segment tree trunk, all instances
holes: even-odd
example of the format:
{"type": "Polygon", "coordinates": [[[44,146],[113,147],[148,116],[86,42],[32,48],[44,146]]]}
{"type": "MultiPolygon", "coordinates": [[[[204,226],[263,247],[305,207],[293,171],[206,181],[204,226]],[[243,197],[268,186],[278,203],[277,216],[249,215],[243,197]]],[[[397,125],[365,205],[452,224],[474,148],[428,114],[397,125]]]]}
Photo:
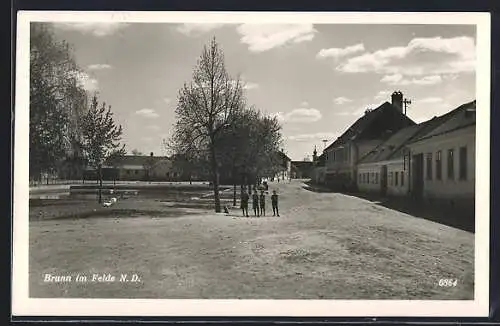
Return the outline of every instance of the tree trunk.
{"type": "Polygon", "coordinates": [[[102,203],[102,168],[103,167],[99,166],[98,171],[99,184],[98,191],[98,202],[99,204],[102,203]]]}
{"type": "Polygon", "coordinates": [[[221,211],[220,201],[219,190],[218,166],[217,164],[216,157],[214,140],[212,138],[211,141],[210,147],[211,155],[211,161],[213,176],[213,184],[214,198],[215,212],[218,213],[221,211]]]}

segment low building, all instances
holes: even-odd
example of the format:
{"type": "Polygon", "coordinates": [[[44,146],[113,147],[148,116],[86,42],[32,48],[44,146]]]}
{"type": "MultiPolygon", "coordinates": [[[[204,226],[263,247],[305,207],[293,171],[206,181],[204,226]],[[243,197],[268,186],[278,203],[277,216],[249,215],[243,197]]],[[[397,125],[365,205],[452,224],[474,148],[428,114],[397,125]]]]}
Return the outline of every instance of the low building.
{"type": "Polygon", "coordinates": [[[291,161],[291,178],[294,179],[309,179],[312,177],[314,165],[312,161],[291,161]]]}
{"type": "Polygon", "coordinates": [[[274,179],[279,180],[289,180],[291,177],[291,169],[292,171],[291,164],[292,160],[285,154],[284,150],[282,150],[277,152],[276,156],[278,164],[278,171],[274,174],[274,179]]]}
{"type": "Polygon", "coordinates": [[[312,174],[311,181],[317,184],[324,184],[325,182],[326,171],[325,162],[325,153],[322,154],[318,156],[314,155],[312,174]]]}
{"type": "Polygon", "coordinates": [[[411,193],[414,198],[435,199],[443,199],[457,204],[461,203],[469,207],[473,206],[475,195],[475,160],[476,102],[472,101],[461,106],[440,118],[441,123],[437,127],[408,144],[411,154],[411,193]]]}
{"type": "Polygon", "coordinates": [[[404,128],[395,133],[360,159],[358,166],[358,175],[357,182],[358,190],[362,192],[375,192],[382,195],[405,196],[409,194],[410,188],[409,176],[410,174],[410,169],[408,156],[409,150],[407,146],[409,142],[439,125],[438,119],[432,119],[432,120],[416,125],[404,128]]]}
{"type": "MultiPolygon", "coordinates": [[[[103,180],[130,181],[181,181],[182,171],[179,170],[179,167],[173,165],[172,160],[165,156],[154,156],[152,152],[149,156],[137,155],[126,155],[118,159],[112,164],[105,165],[102,169],[103,180]]],[[[85,179],[90,180],[97,178],[97,174],[94,168],[90,167],[87,167],[85,173],[85,179]]]]}
{"type": "Polygon", "coordinates": [[[402,129],[383,142],[364,156],[358,164],[357,186],[360,192],[375,192],[383,195],[400,196],[411,196],[418,199],[439,200],[451,201],[456,205],[469,209],[474,207],[475,187],[475,101],[465,104],[448,113],[419,124],[402,129]]]}
{"type": "Polygon", "coordinates": [[[395,133],[400,129],[417,124],[403,113],[403,94],[395,91],[392,95],[392,103],[385,102],[373,110],[368,110],[338,138],[324,150],[326,161],[326,168],[325,183],[332,188],[349,189],[356,189],[358,173],[357,172],[357,166],[360,159],[395,133]]]}

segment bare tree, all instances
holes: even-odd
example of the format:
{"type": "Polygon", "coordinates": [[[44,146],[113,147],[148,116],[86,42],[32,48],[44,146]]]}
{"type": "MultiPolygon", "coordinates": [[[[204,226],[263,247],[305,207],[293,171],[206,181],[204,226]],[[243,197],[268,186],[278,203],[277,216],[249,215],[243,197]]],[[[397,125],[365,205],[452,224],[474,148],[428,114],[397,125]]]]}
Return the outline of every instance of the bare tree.
{"type": "Polygon", "coordinates": [[[90,108],[84,116],[82,120],[83,138],[83,147],[87,163],[97,170],[99,183],[98,198],[100,204],[102,201],[102,165],[111,158],[123,155],[125,151],[125,145],[120,145],[122,130],[122,126],[115,124],[110,106],[106,107],[105,102],[99,107],[97,96],[94,96],[91,103],[90,108]]]}
{"type": "Polygon", "coordinates": [[[231,78],[226,70],[223,52],[214,38],[208,46],[204,46],[202,53],[193,73],[193,80],[185,84],[179,92],[176,110],[177,119],[172,140],[179,147],[180,153],[188,153],[192,151],[203,151],[208,148],[214,196],[215,211],[220,213],[221,209],[219,191],[219,164],[217,158],[217,136],[221,131],[230,126],[235,112],[244,106],[243,85],[238,77],[235,81],[231,78]]]}

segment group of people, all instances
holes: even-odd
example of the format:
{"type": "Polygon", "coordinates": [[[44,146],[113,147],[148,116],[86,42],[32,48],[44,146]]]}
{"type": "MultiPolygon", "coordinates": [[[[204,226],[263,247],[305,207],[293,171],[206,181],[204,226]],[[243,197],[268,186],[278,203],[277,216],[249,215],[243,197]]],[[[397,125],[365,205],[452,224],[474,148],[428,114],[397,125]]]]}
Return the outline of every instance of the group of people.
{"type": "MultiPolygon", "coordinates": [[[[257,189],[254,187],[252,195],[252,207],[254,212],[254,216],[258,217],[261,216],[265,216],[266,210],[265,211],[266,204],[265,191],[260,189],[260,196],[257,192],[257,189]]],[[[248,212],[248,204],[250,197],[244,188],[241,193],[241,199],[240,199],[243,216],[249,217],[248,212]]],[[[273,190],[271,197],[271,201],[273,212],[273,216],[279,216],[278,203],[278,195],[276,191],[277,190],[273,190]]]]}

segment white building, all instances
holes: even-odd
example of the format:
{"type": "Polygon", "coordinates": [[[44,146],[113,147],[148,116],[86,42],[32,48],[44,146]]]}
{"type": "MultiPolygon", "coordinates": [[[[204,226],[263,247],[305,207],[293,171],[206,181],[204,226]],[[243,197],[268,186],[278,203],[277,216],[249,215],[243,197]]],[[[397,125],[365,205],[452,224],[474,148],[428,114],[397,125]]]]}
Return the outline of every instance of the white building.
{"type": "Polygon", "coordinates": [[[325,178],[326,182],[329,186],[343,188],[355,188],[358,183],[356,179],[360,176],[357,170],[359,160],[390,137],[394,133],[403,128],[416,124],[402,112],[403,100],[403,94],[395,91],[392,95],[392,103],[385,102],[373,110],[369,110],[353,124],[336,140],[324,150],[326,161],[326,174],[325,178]]]}
{"type": "Polygon", "coordinates": [[[408,144],[411,154],[411,183],[412,195],[418,198],[435,199],[451,199],[455,202],[469,202],[474,200],[475,194],[475,118],[476,102],[474,101],[463,105],[441,117],[442,123],[431,131],[408,144]]]}

